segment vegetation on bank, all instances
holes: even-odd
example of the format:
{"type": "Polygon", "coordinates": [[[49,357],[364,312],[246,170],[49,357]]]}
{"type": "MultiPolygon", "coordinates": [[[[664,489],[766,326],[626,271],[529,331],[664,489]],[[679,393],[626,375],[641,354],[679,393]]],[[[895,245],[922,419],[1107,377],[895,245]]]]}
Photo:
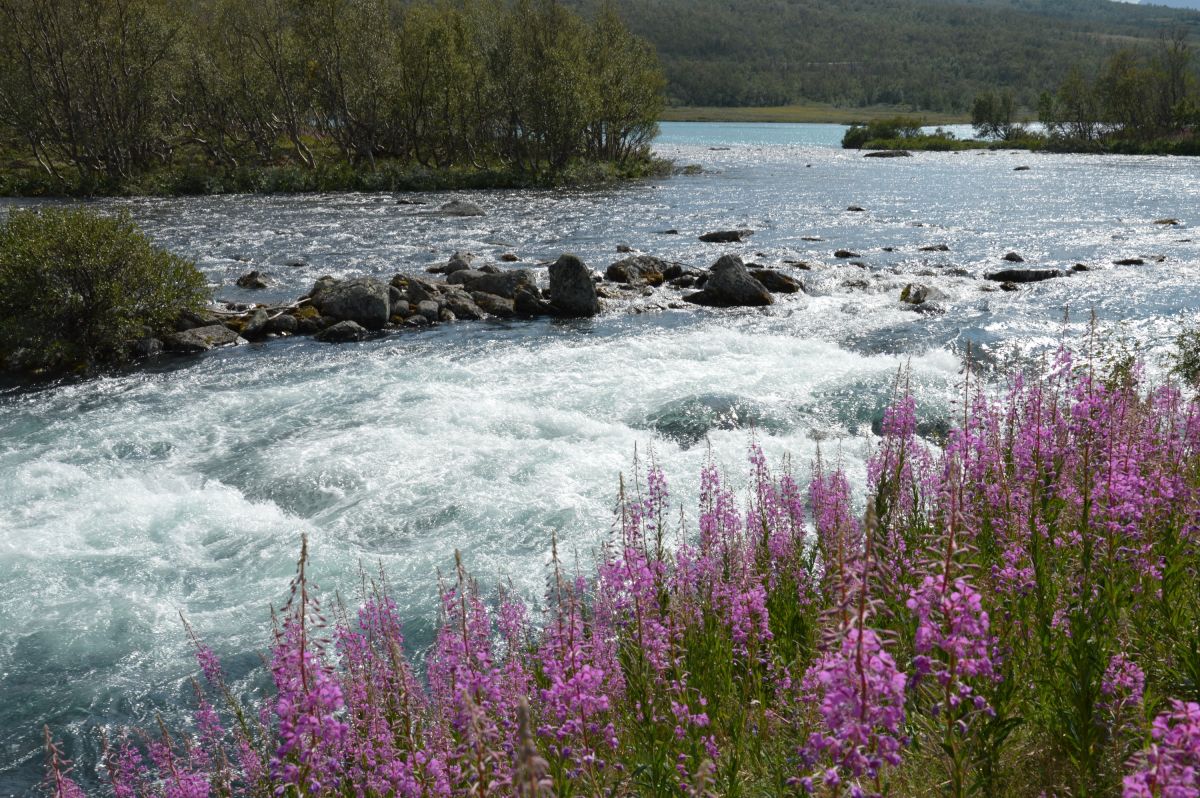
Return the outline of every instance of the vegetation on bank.
{"type": "Polygon", "coordinates": [[[631,34],[610,6],[585,20],[556,0],[472,1],[459,4],[395,0],[191,0],[181,3],[164,0],[0,0],[0,153],[6,163],[0,189],[8,193],[118,193],[423,188],[532,185],[642,174],[651,167],[649,147],[662,105],[663,79],[652,46],[631,34]]]}
{"type": "MultiPolygon", "coordinates": [[[[543,608],[535,612],[511,592],[488,600],[459,564],[456,580],[443,587],[439,629],[420,676],[409,656],[397,607],[379,584],[366,588],[357,607],[322,608],[301,560],[288,605],[278,618],[270,663],[274,692],[245,703],[233,694],[211,649],[197,642],[203,680],[192,725],[109,737],[104,765],[115,795],[700,796],[1064,795],[1157,798],[1194,795],[1200,782],[1200,402],[1171,385],[1144,389],[1134,367],[1102,368],[1063,351],[1046,372],[1017,378],[1001,398],[965,388],[960,421],[939,450],[917,436],[916,407],[902,390],[883,417],[882,438],[869,462],[866,515],[856,513],[847,477],[819,457],[805,486],[786,468],[774,471],[756,446],[750,447],[750,485],[737,491],[710,462],[703,470],[695,529],[671,506],[664,474],[653,466],[621,491],[617,529],[594,570],[572,573],[555,557],[543,608]]],[[[58,798],[81,794],[48,733],[49,783],[58,798]]]]}
{"type": "Polygon", "coordinates": [[[12,370],[46,372],[73,371],[130,360],[133,342],[170,331],[181,312],[198,310],[208,299],[207,283],[191,262],[155,247],[136,227],[127,213],[101,215],[85,210],[46,208],[38,210],[12,210],[0,226],[0,367],[12,370]]]}
{"type": "Polygon", "coordinates": [[[1200,155],[1200,81],[1197,77],[1195,52],[1183,35],[1160,39],[1156,48],[1147,54],[1122,49],[1107,60],[1099,73],[1090,78],[1076,67],[1054,92],[1043,92],[1037,105],[1041,131],[1031,131],[1020,119],[1020,109],[1012,91],[987,91],[976,96],[970,118],[978,139],[959,139],[944,131],[926,132],[921,120],[911,117],[895,117],[852,126],[843,137],[843,147],[874,149],[951,150],[982,148],[1028,149],[1061,152],[1200,155]]]}

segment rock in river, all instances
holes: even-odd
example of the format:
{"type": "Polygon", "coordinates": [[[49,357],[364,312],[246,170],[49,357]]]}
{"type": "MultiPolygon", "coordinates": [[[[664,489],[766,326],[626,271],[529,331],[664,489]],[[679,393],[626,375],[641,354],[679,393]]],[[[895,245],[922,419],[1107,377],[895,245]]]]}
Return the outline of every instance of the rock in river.
{"type": "Polygon", "coordinates": [[[1003,283],[1031,283],[1061,277],[1062,271],[1055,269],[1007,269],[985,275],[986,279],[1003,283]]]}
{"type": "Polygon", "coordinates": [[[710,307],[760,306],[773,304],[774,299],[766,287],[749,273],[740,258],[734,255],[725,255],[713,265],[703,290],[684,297],[685,301],[710,307]]]}
{"type": "Polygon", "coordinates": [[[636,286],[648,285],[655,286],[661,285],[667,277],[668,265],[661,259],[646,255],[641,255],[623,259],[609,266],[605,275],[607,279],[616,282],[636,286]]]}
{"type": "Polygon", "coordinates": [[[557,315],[565,317],[589,317],[597,315],[601,309],[591,271],[581,259],[572,254],[563,254],[556,262],[549,267],[549,281],[550,301],[557,315]]]}
{"type": "Polygon", "coordinates": [[[772,293],[795,293],[800,292],[804,289],[799,282],[787,275],[771,269],[754,269],[750,274],[772,293]]]}
{"type": "Polygon", "coordinates": [[[166,347],[172,351],[189,353],[204,352],[220,346],[234,345],[245,341],[237,333],[220,324],[200,327],[167,335],[164,340],[166,347]]]}
{"type": "Polygon", "coordinates": [[[442,205],[437,212],[439,215],[452,217],[481,217],[487,214],[478,204],[463,200],[453,200],[442,205]]]}
{"type": "Polygon", "coordinates": [[[944,292],[937,288],[918,283],[910,283],[901,290],[900,301],[912,305],[921,305],[929,301],[946,299],[947,295],[944,292]]]}
{"type": "Polygon", "coordinates": [[[237,286],[246,289],[256,290],[260,289],[264,289],[268,287],[268,283],[259,270],[254,270],[240,276],[236,282],[237,286]]]}
{"type": "MultiPolygon", "coordinates": [[[[483,273],[464,282],[466,289],[471,292],[481,292],[502,297],[509,300],[514,299],[519,288],[523,286],[535,286],[536,282],[531,271],[524,269],[505,270],[495,274],[483,273]]],[[[463,274],[478,274],[472,271],[463,274]]]]}
{"type": "Polygon", "coordinates": [[[364,340],[368,333],[364,327],[351,320],[345,320],[337,323],[321,331],[315,336],[316,340],[328,343],[339,343],[356,342],[364,340]]]}
{"type": "Polygon", "coordinates": [[[369,330],[383,329],[390,317],[390,294],[388,285],[374,278],[361,277],[343,281],[319,281],[311,293],[312,304],[323,314],[339,321],[353,321],[369,330]]]}
{"type": "Polygon", "coordinates": [[[708,243],[738,243],[753,234],[753,230],[743,229],[738,230],[730,230],[709,232],[698,237],[700,241],[708,243]]]}

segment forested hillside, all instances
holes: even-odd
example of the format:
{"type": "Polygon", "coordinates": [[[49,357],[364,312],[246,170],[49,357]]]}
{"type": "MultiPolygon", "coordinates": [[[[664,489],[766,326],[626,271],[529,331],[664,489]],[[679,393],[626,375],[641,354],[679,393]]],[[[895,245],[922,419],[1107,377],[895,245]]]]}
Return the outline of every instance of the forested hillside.
{"type": "MultiPolygon", "coordinates": [[[[669,101],[678,105],[777,105],[810,100],[849,106],[893,104],[938,111],[966,111],[979,91],[1012,88],[1020,104],[1033,109],[1041,92],[1059,84],[1073,66],[1096,67],[1120,47],[1147,47],[1164,35],[1183,28],[1193,40],[1200,40],[1200,12],[1097,0],[737,0],[614,0],[632,30],[648,38],[658,48],[667,76],[669,101]]],[[[601,0],[575,0],[583,6],[601,0]]]]}

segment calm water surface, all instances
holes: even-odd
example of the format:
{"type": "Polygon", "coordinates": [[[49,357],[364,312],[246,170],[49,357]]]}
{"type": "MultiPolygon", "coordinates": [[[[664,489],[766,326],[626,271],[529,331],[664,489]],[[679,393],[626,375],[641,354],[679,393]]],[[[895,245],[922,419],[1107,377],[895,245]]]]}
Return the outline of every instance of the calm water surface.
{"type": "Polygon", "coordinates": [[[794,272],[808,291],[764,310],[616,313],[587,321],[460,324],[338,348],[295,339],[244,347],[84,382],[0,393],[0,795],[27,795],[41,776],[40,727],[48,722],[83,762],[94,762],[97,725],[146,721],[186,705],[194,671],[179,612],[223,655],[234,676],[250,682],[267,639],[268,605],[284,600],[302,532],[309,535],[318,582],[352,597],[360,567],[387,569],[416,648],[429,641],[438,570],[451,569],[456,547],[482,581],[508,580],[537,600],[552,532],[570,557],[586,563],[610,531],[618,474],[651,448],[691,517],[698,469],[709,454],[740,481],[751,431],[774,459],[789,453],[802,474],[819,445],[861,484],[871,429],[899,367],[907,365],[924,414],[947,415],[968,345],[989,373],[1036,358],[1066,335],[1078,338],[1089,314],[1156,365],[1183,322],[1195,322],[1200,304],[1200,251],[1191,224],[1200,223],[1200,159],[972,152],[875,161],[838,149],[838,126],[666,124],[657,149],[701,172],[600,191],[475,192],[465,196],[488,210],[486,218],[444,219],[427,212],[453,196],[371,194],[119,200],[98,205],[128,208],[158,243],[195,259],[223,299],[262,299],[233,287],[237,275],[259,268],[275,283],[265,298],[294,298],[320,276],[418,271],[462,248],[492,261],[510,251],[533,265],[572,250],[602,270],[620,244],[700,267],[728,251],[768,266],[806,260],[812,270],[794,272]],[[980,279],[1011,249],[1036,266],[1093,270],[1003,294],[980,279]],[[947,295],[941,316],[906,311],[897,296],[910,281],[935,286],[947,295]],[[695,236],[721,227],[755,230],[744,245],[706,245],[695,236]],[[832,258],[842,248],[856,251],[861,267],[832,258]],[[1112,260],[1145,257],[1145,266],[1116,267],[1112,260]],[[918,250],[945,243],[948,253],[918,250]]]}

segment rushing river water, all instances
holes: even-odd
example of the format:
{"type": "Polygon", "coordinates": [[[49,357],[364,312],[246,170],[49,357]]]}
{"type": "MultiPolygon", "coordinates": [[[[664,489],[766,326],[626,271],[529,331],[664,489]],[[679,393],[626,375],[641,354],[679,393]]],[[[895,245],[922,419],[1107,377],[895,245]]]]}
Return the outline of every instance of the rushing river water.
{"type": "Polygon", "coordinates": [[[908,365],[923,413],[946,417],[968,346],[987,370],[1026,361],[1083,329],[1088,314],[1155,364],[1200,306],[1200,250],[1190,225],[1200,222],[1200,159],[1039,155],[1007,152],[934,153],[878,161],[838,149],[838,126],[666,124],[658,151],[701,172],[600,191],[472,192],[487,217],[449,220],[428,213],[447,195],[333,195],[148,199],[103,202],[101,207],[126,207],[159,244],[195,259],[224,299],[292,299],[322,274],[416,272],[460,249],[494,260],[508,251],[533,264],[572,250],[603,270],[620,244],[691,265],[707,266],[726,250],[767,265],[806,260],[813,270],[793,272],[808,290],[764,310],[623,312],[577,322],[462,323],[340,347],[296,339],[242,347],[91,380],[0,392],[0,795],[26,795],[41,777],[40,728],[48,723],[82,762],[95,763],[97,725],[145,722],[186,705],[194,668],[179,613],[219,651],[235,676],[251,679],[268,639],[268,606],[284,600],[302,532],[309,535],[318,583],[352,598],[361,568],[385,568],[417,648],[430,639],[438,572],[451,570],[456,547],[481,582],[509,581],[534,599],[541,593],[552,532],[570,561],[587,562],[610,531],[618,474],[651,449],[692,517],[698,470],[709,455],[741,480],[751,430],[773,459],[788,453],[803,474],[819,445],[861,484],[871,428],[901,366],[908,365]],[[1006,293],[981,279],[1011,249],[1034,265],[1093,270],[1006,293]],[[906,310],[897,297],[908,282],[923,282],[948,294],[941,315],[906,310]],[[744,245],[703,245],[696,235],[721,227],[756,230],[744,245]],[[251,267],[267,273],[274,287],[255,296],[232,286],[251,267]],[[861,254],[859,267],[831,257],[841,247],[861,254]],[[1136,255],[1147,265],[1119,267],[1111,261],[1136,255]]]}

